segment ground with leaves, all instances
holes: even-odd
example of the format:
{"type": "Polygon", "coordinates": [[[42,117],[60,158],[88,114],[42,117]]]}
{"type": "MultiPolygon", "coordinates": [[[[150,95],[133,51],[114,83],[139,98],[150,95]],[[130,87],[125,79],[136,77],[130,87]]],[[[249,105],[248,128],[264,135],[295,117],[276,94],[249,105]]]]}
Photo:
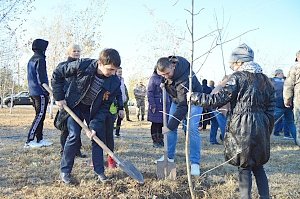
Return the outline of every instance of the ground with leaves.
{"type": "MultiPolygon", "coordinates": [[[[106,170],[106,174],[113,179],[108,184],[96,183],[94,172],[90,166],[91,151],[90,142],[83,134],[83,152],[89,155],[87,159],[76,158],[73,173],[79,184],[75,186],[67,186],[60,182],[59,177],[60,149],[59,136],[60,132],[53,127],[53,120],[47,117],[45,121],[44,133],[46,138],[54,142],[54,146],[37,149],[23,149],[24,143],[34,114],[33,107],[16,106],[10,115],[8,108],[0,108],[0,198],[127,198],[190,198],[185,166],[184,143],[183,133],[179,132],[179,142],[177,148],[177,181],[160,180],[156,179],[156,166],[153,161],[163,153],[162,149],[153,149],[150,134],[150,123],[137,121],[129,122],[125,121],[121,130],[121,137],[115,139],[116,145],[115,153],[122,158],[131,161],[142,173],[146,181],[142,186],[129,177],[121,169],[106,170]]],[[[271,150],[271,158],[265,167],[268,176],[272,198],[300,198],[300,166],[299,162],[300,152],[299,148],[290,141],[272,137],[271,150]]],[[[237,168],[226,164],[200,177],[193,177],[196,198],[238,198],[237,168]]],[[[201,132],[202,141],[201,162],[201,169],[202,173],[224,162],[223,145],[210,145],[208,141],[209,130],[201,132]]],[[[258,198],[255,182],[253,180],[253,198],[258,198]]],[[[134,114],[130,118],[135,119],[134,114]]]]}

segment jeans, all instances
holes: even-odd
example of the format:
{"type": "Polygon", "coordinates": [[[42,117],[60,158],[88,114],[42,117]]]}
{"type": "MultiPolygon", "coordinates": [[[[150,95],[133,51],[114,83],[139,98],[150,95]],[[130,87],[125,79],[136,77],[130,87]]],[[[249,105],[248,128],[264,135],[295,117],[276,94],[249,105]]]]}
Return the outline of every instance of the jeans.
{"type": "MultiPolygon", "coordinates": [[[[284,127],[285,131],[289,131],[294,139],[295,141],[296,139],[296,127],[294,121],[294,116],[293,109],[289,108],[281,108],[275,107],[274,114],[275,123],[283,114],[283,117],[284,123],[285,129],[284,127]]],[[[287,135],[287,132],[285,132],[285,135],[287,135]]]]}
{"type": "Polygon", "coordinates": [[[269,193],[269,189],[268,180],[265,172],[263,166],[257,166],[259,167],[245,168],[238,167],[239,173],[239,189],[241,197],[239,198],[244,199],[249,199],[251,198],[252,180],[252,172],[254,174],[258,191],[259,195],[261,199],[268,199],[270,198],[269,193]]]}
{"type": "MultiPolygon", "coordinates": [[[[65,145],[61,161],[61,166],[60,168],[62,173],[71,173],[74,163],[75,156],[76,152],[80,149],[80,141],[81,127],[72,117],[68,117],[67,121],[67,125],[69,132],[65,145]]],[[[98,174],[104,173],[103,156],[103,151],[101,147],[96,143],[92,140],[92,159],[94,167],[94,171],[98,174]]],[[[84,119],[88,125],[89,123],[90,110],[89,106],[78,104],[72,111],[83,121],[84,119]]],[[[97,137],[103,141],[105,139],[104,135],[105,129],[104,122],[99,122],[99,128],[95,129],[97,137]]]]}
{"type": "MultiPolygon", "coordinates": [[[[190,160],[192,164],[200,164],[200,151],[201,139],[200,134],[198,130],[198,124],[200,119],[200,115],[202,112],[202,107],[193,105],[191,107],[190,129],[190,160]]],[[[168,145],[168,158],[173,159],[174,160],[177,141],[177,128],[174,130],[169,132],[167,137],[168,145]]],[[[169,119],[170,121],[171,116],[175,113],[177,105],[176,103],[172,102],[169,114],[170,114],[169,119]]]]}
{"type": "Polygon", "coordinates": [[[210,143],[213,144],[217,143],[217,132],[218,128],[220,128],[222,140],[224,139],[225,134],[226,122],[226,118],[222,113],[214,111],[213,113],[215,117],[212,117],[211,120],[210,138],[210,143]]]}

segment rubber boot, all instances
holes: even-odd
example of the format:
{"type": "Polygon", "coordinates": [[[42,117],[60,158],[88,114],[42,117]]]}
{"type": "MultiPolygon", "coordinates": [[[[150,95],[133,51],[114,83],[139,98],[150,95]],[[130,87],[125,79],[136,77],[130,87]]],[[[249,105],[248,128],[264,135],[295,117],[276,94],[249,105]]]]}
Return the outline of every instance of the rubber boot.
{"type": "Polygon", "coordinates": [[[112,156],[108,156],[107,163],[108,164],[108,168],[109,168],[113,169],[117,167],[116,164],[117,163],[113,160],[114,159],[110,157],[112,156]]]}

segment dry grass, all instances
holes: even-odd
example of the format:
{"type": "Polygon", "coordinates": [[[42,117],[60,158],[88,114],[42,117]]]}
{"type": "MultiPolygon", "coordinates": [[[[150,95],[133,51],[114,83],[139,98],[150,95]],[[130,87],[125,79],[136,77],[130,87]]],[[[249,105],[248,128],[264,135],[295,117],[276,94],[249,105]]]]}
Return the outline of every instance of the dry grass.
{"type": "MultiPolygon", "coordinates": [[[[59,132],[52,126],[53,120],[46,118],[45,123],[45,137],[53,141],[55,145],[46,148],[26,150],[23,147],[33,116],[33,109],[29,107],[15,107],[12,114],[5,108],[0,110],[0,198],[131,198],[190,198],[186,174],[184,152],[184,145],[183,134],[179,132],[179,142],[177,148],[177,173],[178,177],[176,181],[157,180],[155,172],[157,166],[152,162],[163,153],[162,149],[153,149],[150,134],[149,122],[124,122],[121,131],[121,138],[116,139],[116,153],[124,159],[130,160],[143,174],[145,179],[145,185],[140,185],[119,169],[105,171],[113,180],[106,184],[97,183],[92,169],[89,165],[91,154],[90,141],[83,135],[83,151],[90,156],[85,159],[76,158],[73,173],[79,184],[75,186],[66,186],[59,181],[60,148],[59,139],[59,132]]],[[[300,152],[299,148],[290,141],[272,138],[272,145],[271,158],[265,167],[269,180],[272,198],[300,198],[300,166],[299,162],[300,152]]],[[[195,191],[197,198],[238,198],[237,169],[227,164],[201,177],[193,177],[195,191]]],[[[208,131],[202,132],[201,171],[206,171],[224,162],[223,153],[223,146],[209,145],[208,140],[208,131]]],[[[253,180],[253,199],[258,197],[255,183],[253,180]]]]}

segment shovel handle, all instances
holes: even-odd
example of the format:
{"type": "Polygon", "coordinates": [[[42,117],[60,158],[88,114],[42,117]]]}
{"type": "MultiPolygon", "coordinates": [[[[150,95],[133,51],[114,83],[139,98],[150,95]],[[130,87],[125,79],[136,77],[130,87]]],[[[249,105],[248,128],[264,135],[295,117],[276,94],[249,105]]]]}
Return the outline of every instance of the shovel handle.
{"type": "MultiPolygon", "coordinates": [[[[160,87],[162,88],[163,100],[163,126],[166,127],[167,127],[167,99],[165,86],[164,84],[160,87]]],[[[165,132],[164,137],[164,159],[167,164],[168,158],[167,160],[168,156],[168,146],[167,135],[165,132]]]]}
{"type": "MultiPolygon", "coordinates": [[[[83,128],[86,133],[87,136],[90,137],[89,135],[93,134],[92,133],[91,131],[81,120],[67,105],[63,105],[64,110],[69,113],[72,118],[83,128]]],[[[120,161],[108,147],[107,147],[96,135],[91,138],[105,151],[105,152],[115,160],[118,165],[120,163],[120,161]]],[[[42,86],[48,91],[50,95],[53,95],[53,93],[49,86],[47,84],[43,83],[42,86]]]]}

